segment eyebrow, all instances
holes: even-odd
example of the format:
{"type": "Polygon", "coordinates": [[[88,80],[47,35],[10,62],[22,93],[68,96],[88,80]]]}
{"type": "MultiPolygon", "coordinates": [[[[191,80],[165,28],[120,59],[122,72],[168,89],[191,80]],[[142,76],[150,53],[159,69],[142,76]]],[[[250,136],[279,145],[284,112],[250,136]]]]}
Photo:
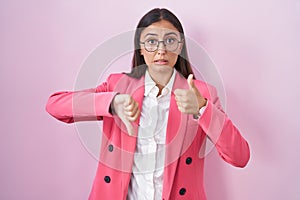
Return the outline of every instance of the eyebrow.
{"type": "MultiPolygon", "coordinates": [[[[143,37],[146,38],[148,36],[158,36],[158,34],[152,33],[148,33],[143,37]]],[[[166,33],[164,36],[164,37],[170,35],[175,34],[173,35],[179,36],[174,32],[168,32],[170,33],[166,33]]]]}

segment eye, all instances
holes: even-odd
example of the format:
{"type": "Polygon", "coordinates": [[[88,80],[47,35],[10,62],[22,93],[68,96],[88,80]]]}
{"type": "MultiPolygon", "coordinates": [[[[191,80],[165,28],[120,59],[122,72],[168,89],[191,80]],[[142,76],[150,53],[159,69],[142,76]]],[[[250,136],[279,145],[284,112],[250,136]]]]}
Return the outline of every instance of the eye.
{"type": "Polygon", "coordinates": [[[170,37],[169,39],[168,37],[165,41],[166,44],[173,44],[176,40],[176,38],[170,37]]]}
{"type": "Polygon", "coordinates": [[[150,45],[156,45],[158,42],[158,40],[156,39],[148,39],[146,42],[150,45]]]}

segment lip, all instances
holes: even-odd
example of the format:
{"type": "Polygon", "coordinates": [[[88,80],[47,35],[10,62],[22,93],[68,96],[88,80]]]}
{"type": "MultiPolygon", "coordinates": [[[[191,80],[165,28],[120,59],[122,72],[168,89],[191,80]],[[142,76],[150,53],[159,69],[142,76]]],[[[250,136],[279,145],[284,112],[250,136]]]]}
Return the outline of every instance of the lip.
{"type": "Polygon", "coordinates": [[[160,65],[164,65],[168,64],[168,60],[164,59],[158,59],[154,60],[154,63],[160,65]]]}

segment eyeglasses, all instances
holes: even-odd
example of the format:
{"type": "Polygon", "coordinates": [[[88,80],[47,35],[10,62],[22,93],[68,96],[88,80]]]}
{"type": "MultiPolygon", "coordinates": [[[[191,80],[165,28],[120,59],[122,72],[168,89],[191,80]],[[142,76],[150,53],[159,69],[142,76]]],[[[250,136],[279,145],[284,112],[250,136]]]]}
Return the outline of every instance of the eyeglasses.
{"type": "Polygon", "coordinates": [[[180,42],[178,39],[171,37],[165,39],[161,41],[160,41],[156,39],[148,39],[144,42],[140,42],[141,44],[145,44],[144,45],[145,50],[149,52],[153,52],[157,50],[159,46],[160,43],[162,42],[166,50],[172,52],[176,51],[179,45],[179,43],[181,43],[183,42],[183,38],[180,42]]]}

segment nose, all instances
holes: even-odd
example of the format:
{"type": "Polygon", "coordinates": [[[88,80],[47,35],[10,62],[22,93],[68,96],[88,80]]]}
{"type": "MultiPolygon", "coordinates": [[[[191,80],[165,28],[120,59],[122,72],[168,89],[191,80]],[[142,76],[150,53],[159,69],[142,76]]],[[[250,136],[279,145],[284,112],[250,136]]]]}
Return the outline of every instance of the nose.
{"type": "Polygon", "coordinates": [[[166,53],[166,47],[163,41],[159,41],[158,48],[157,46],[158,50],[157,48],[158,53],[166,53]]]}

